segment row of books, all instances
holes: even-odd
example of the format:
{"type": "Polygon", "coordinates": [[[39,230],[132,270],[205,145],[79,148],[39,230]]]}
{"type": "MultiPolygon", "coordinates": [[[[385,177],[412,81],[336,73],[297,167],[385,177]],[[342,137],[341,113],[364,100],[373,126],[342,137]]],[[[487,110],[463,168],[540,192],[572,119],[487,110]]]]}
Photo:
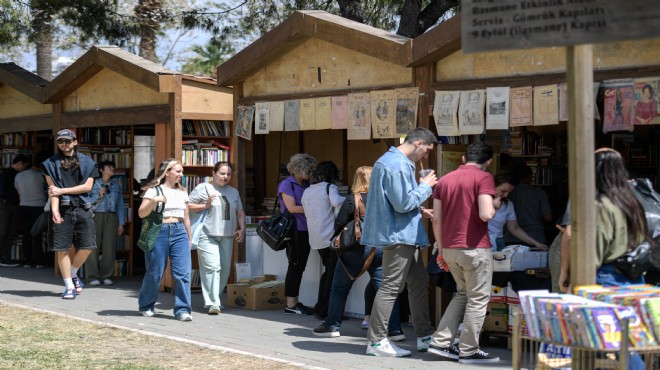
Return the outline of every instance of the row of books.
{"type": "Polygon", "coordinates": [[[182,183],[186,188],[188,193],[191,193],[194,188],[201,183],[205,183],[211,181],[213,177],[209,176],[205,176],[187,175],[183,175],[182,179],[182,183]]]}
{"type": "Polygon", "coordinates": [[[123,276],[128,276],[130,273],[130,262],[124,259],[117,259],[115,262],[114,276],[118,277],[123,276]]]}
{"type": "Polygon", "coordinates": [[[527,164],[532,170],[532,184],[537,185],[553,185],[553,168],[547,167],[539,166],[535,164],[527,164]]]}
{"type": "Polygon", "coordinates": [[[112,128],[85,128],[79,129],[78,136],[78,141],[80,144],[97,145],[123,145],[128,146],[132,144],[131,139],[131,131],[130,127],[114,127],[112,128]]]}
{"type": "Polygon", "coordinates": [[[550,341],[555,343],[601,350],[620,350],[622,338],[622,320],[628,319],[629,336],[628,340],[631,347],[640,348],[658,345],[660,338],[660,288],[645,285],[639,286],[604,288],[600,286],[589,286],[579,291],[578,295],[550,293],[546,290],[519,291],[521,307],[529,336],[544,341],[550,341]]]}
{"type": "Polygon", "coordinates": [[[224,149],[220,149],[213,146],[208,147],[199,147],[187,145],[182,145],[182,161],[183,165],[196,166],[214,166],[219,161],[229,161],[229,151],[224,149]]]}
{"type": "Polygon", "coordinates": [[[183,120],[182,125],[182,134],[185,136],[209,136],[226,137],[230,136],[230,121],[198,120],[183,120]]]}
{"type": "Polygon", "coordinates": [[[0,147],[11,147],[11,146],[15,147],[32,146],[32,140],[33,134],[29,132],[23,132],[21,133],[4,133],[0,134],[0,147]]]}
{"type": "Polygon", "coordinates": [[[77,149],[82,153],[89,156],[97,163],[106,160],[112,160],[115,164],[116,168],[133,168],[133,148],[115,148],[111,147],[99,149],[97,148],[92,148],[85,146],[81,146],[77,149]]]}
{"type": "Polygon", "coordinates": [[[2,149],[0,152],[1,158],[2,168],[7,168],[11,166],[13,160],[17,155],[22,154],[26,155],[31,158],[32,156],[32,151],[29,149],[2,149]]]}

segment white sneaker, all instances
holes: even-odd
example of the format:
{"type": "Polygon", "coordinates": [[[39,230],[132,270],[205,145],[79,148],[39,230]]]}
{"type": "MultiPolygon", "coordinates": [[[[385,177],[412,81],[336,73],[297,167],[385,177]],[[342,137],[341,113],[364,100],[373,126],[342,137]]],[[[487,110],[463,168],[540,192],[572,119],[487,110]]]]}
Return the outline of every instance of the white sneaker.
{"type": "Polygon", "coordinates": [[[148,309],[144,311],[140,311],[141,314],[146,317],[154,317],[156,315],[154,310],[152,309],[148,309]]]}
{"type": "Polygon", "coordinates": [[[113,285],[114,283],[111,279],[107,278],[103,280],[103,284],[106,285],[113,285]]]}
{"type": "Polygon", "coordinates": [[[427,336],[423,337],[418,337],[417,340],[417,351],[422,352],[427,352],[432,338],[431,336],[427,336]]]}
{"type": "Polygon", "coordinates": [[[185,312],[181,314],[176,318],[180,321],[187,322],[192,321],[192,317],[190,313],[185,312]]]}
{"type": "Polygon", "coordinates": [[[410,357],[412,352],[400,348],[393,343],[387,338],[383,338],[380,342],[368,344],[366,354],[370,356],[387,357],[410,357]]]}
{"type": "Polygon", "coordinates": [[[100,281],[96,279],[92,280],[89,283],[90,286],[99,286],[101,285],[101,281],[100,281]]]}

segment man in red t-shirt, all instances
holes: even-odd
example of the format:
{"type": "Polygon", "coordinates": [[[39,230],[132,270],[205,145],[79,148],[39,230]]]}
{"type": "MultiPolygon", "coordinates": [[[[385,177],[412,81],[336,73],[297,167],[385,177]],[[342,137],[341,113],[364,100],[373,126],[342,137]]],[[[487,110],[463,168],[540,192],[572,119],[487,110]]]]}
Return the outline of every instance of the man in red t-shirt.
{"type": "Polygon", "coordinates": [[[488,144],[477,142],[469,145],[463,159],[464,165],[444,176],[438,182],[433,193],[434,204],[433,231],[439,250],[437,262],[441,269],[449,269],[456,282],[457,293],[446,310],[432,339],[428,352],[467,364],[478,364],[498,362],[499,358],[479,350],[479,334],[482,328],[490,295],[492,279],[492,257],[487,224],[496,212],[495,186],[493,176],[485,171],[491,162],[493,151],[488,144]],[[453,340],[461,320],[463,324],[458,349],[453,344],[453,340]]]}

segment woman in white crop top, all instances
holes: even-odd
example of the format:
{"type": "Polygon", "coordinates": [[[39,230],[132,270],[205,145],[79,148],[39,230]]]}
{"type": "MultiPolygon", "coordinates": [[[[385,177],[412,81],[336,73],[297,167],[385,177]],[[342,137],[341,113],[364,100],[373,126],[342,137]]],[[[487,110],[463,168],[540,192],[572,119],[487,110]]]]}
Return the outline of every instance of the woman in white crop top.
{"type": "Polygon", "coordinates": [[[139,309],[143,316],[150,317],[155,316],[154,306],[158,297],[160,281],[166,266],[169,256],[171,263],[171,272],[174,283],[175,300],[174,317],[181,321],[192,321],[191,310],[190,284],[191,272],[191,238],[190,223],[187,206],[188,200],[188,195],[181,183],[183,168],[180,162],[175,159],[168,159],[161,163],[156,178],[143,189],[146,191],[138,211],[140,218],[146,218],[156,207],[157,203],[164,203],[163,218],[163,223],[154,248],[149,252],[145,252],[146,271],[138,297],[139,309]]]}

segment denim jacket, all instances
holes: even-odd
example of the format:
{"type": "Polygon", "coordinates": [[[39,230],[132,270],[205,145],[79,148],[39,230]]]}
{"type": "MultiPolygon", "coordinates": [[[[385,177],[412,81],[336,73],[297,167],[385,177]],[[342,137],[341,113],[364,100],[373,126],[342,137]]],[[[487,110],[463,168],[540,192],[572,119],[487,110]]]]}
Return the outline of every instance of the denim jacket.
{"type": "Polygon", "coordinates": [[[367,199],[367,206],[363,226],[361,244],[370,246],[383,247],[398,244],[421,246],[426,246],[430,244],[427,232],[423,225],[420,209],[421,204],[432,195],[432,188],[426,183],[417,184],[415,176],[415,164],[410,160],[396,147],[391,147],[389,151],[379,158],[373,167],[367,199]]]}
{"type": "MultiPolygon", "coordinates": [[[[60,155],[56,154],[42,163],[42,168],[45,175],[50,177],[54,185],[60,188],[64,188],[64,186],[61,174],[61,168],[60,155]]],[[[86,181],[89,177],[94,177],[97,172],[97,165],[91,158],[81,153],[76,152],[80,166],[81,177],[86,181]]],[[[81,207],[86,210],[91,209],[91,202],[88,193],[77,194],[81,201],[81,207]]],[[[65,206],[69,204],[70,195],[60,195],[60,205],[65,206]]]]}
{"type": "MultiPolygon", "coordinates": [[[[109,190],[96,206],[95,213],[108,212],[112,212],[117,213],[118,221],[119,225],[124,225],[125,223],[126,213],[124,207],[122,188],[119,184],[113,181],[110,181],[109,186],[109,190]]],[[[90,193],[90,201],[93,203],[98,200],[100,191],[103,185],[103,180],[100,178],[95,179],[93,187],[90,193]]]]}

